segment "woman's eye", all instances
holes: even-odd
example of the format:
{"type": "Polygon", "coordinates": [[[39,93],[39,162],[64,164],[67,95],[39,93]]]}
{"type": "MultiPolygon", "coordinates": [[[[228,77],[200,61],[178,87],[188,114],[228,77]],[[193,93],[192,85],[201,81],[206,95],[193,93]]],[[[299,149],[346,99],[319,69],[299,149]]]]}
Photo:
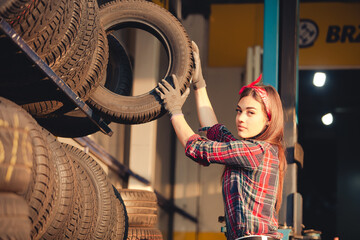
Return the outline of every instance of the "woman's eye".
{"type": "Polygon", "coordinates": [[[249,110],[248,114],[251,115],[256,114],[254,112],[250,111],[249,110]]]}
{"type": "Polygon", "coordinates": [[[236,112],[241,113],[241,109],[236,109],[236,112]]]}

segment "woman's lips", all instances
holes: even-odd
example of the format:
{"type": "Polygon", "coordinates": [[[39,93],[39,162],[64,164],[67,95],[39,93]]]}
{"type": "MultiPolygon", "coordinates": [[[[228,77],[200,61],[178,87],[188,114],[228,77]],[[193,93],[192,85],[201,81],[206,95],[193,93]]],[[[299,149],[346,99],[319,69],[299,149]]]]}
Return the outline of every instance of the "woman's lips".
{"type": "Polygon", "coordinates": [[[238,126],[238,130],[241,131],[246,129],[246,127],[242,126],[238,126]]]}

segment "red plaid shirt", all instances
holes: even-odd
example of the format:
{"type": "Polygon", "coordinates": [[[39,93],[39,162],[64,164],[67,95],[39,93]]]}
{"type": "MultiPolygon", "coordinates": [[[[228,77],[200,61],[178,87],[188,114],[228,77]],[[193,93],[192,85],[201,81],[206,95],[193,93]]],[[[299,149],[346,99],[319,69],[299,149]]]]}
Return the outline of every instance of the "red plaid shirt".
{"type": "Polygon", "coordinates": [[[227,230],[227,238],[231,240],[248,235],[265,235],[280,239],[283,235],[277,231],[278,227],[275,211],[276,196],[279,179],[279,166],[278,151],[277,147],[263,141],[249,140],[237,140],[223,125],[217,124],[207,130],[207,138],[195,134],[189,138],[186,147],[186,155],[200,164],[207,166],[211,163],[226,164],[223,180],[223,197],[225,205],[225,215],[227,230]]]}

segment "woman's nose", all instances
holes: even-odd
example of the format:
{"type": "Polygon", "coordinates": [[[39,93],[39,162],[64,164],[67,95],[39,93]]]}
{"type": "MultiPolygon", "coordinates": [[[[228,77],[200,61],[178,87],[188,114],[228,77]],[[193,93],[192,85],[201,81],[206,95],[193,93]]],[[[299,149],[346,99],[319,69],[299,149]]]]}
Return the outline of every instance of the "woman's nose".
{"type": "Polygon", "coordinates": [[[244,114],[242,113],[238,113],[237,116],[237,120],[240,122],[244,122],[244,114]]]}

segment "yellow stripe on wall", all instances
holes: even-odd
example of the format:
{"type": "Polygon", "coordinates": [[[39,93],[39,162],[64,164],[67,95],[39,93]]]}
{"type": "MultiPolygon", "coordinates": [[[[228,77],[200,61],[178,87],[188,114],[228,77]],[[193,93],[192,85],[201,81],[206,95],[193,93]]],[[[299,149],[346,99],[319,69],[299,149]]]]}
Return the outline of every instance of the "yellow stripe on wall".
{"type": "Polygon", "coordinates": [[[258,45],[263,46],[263,10],[264,12],[263,4],[211,4],[211,15],[209,21],[209,48],[208,65],[211,67],[232,67],[245,66],[246,58],[247,47],[258,45]]]}
{"type": "Polygon", "coordinates": [[[173,237],[174,240],[226,240],[225,234],[220,232],[203,232],[199,233],[191,232],[174,232],[173,237]]]}

